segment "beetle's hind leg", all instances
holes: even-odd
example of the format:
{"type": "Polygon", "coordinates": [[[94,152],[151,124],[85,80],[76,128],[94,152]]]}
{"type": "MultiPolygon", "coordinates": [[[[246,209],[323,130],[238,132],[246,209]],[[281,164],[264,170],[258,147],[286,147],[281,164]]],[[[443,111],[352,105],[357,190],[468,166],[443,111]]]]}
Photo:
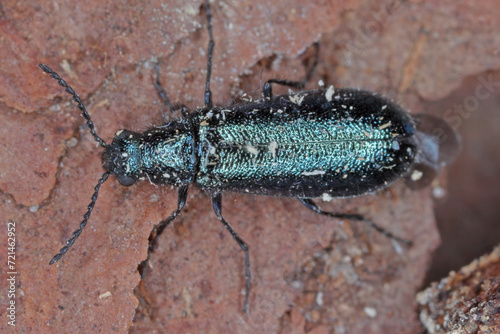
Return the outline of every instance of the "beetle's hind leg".
{"type": "Polygon", "coordinates": [[[245,254],[245,299],[243,308],[243,312],[248,313],[249,309],[248,310],[249,294],[251,285],[250,281],[251,277],[250,268],[249,252],[249,248],[245,241],[241,239],[228,222],[223,218],[222,213],[222,206],[221,202],[222,194],[219,192],[215,192],[212,196],[213,209],[218,218],[229,232],[238,244],[245,254]]]}
{"type": "Polygon", "coordinates": [[[139,266],[139,271],[141,275],[141,279],[145,277],[146,268],[152,252],[153,252],[158,239],[161,234],[170,223],[178,216],[185,205],[187,198],[188,189],[188,185],[183,185],[178,190],[178,194],[177,209],[167,218],[163,220],[154,227],[150,234],[149,239],[149,243],[147,257],[139,266]]]}
{"type": "Polygon", "coordinates": [[[301,90],[304,89],[305,85],[311,78],[316,68],[318,63],[319,53],[319,44],[320,43],[316,42],[313,44],[315,52],[314,59],[312,66],[309,69],[304,79],[300,81],[295,81],[280,79],[271,79],[265,82],[263,89],[263,95],[265,99],[272,99],[272,89],[271,84],[276,84],[297,89],[301,90]]]}
{"type": "Polygon", "coordinates": [[[319,214],[327,216],[332,218],[347,219],[356,221],[360,221],[368,225],[376,230],[376,231],[389,238],[408,245],[412,245],[411,241],[398,237],[373,222],[358,214],[351,214],[337,213],[327,212],[322,210],[315,204],[313,200],[304,198],[298,198],[301,203],[311,210],[319,214]]]}

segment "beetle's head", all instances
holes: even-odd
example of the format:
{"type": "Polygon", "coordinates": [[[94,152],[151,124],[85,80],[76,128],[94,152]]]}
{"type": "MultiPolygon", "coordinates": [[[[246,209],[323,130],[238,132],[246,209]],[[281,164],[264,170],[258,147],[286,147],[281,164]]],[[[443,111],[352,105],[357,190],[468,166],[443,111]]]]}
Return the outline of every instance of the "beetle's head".
{"type": "Polygon", "coordinates": [[[110,172],[116,175],[121,185],[126,186],[130,186],[134,184],[140,176],[140,171],[138,165],[138,160],[140,155],[139,150],[139,142],[140,134],[125,130],[119,130],[116,133],[111,144],[105,150],[102,155],[102,164],[105,170],[110,172]]]}

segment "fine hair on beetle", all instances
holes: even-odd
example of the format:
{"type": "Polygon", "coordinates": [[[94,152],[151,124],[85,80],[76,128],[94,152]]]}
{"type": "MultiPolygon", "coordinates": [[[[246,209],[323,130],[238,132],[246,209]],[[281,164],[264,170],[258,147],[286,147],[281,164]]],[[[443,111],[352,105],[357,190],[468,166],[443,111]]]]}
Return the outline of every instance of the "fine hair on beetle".
{"type": "Polygon", "coordinates": [[[376,93],[355,89],[327,87],[308,91],[300,91],[310,78],[318,60],[318,45],[314,44],[316,55],[304,81],[270,79],[263,84],[262,99],[225,106],[213,106],[210,85],[214,44],[210,3],[206,0],[204,7],[209,38],[204,96],[204,106],[191,112],[183,105],[174,108],[159,80],[160,65],[155,66],[156,78],[154,83],[160,98],[170,111],[179,110],[182,116],[164,125],[154,126],[141,133],[122,129],[117,131],[110,145],[97,135],[92,120],[79,96],[59,75],[46,65],[39,63],[39,67],[59,83],[73,98],[81,112],[95,141],[103,148],[102,163],[105,171],[95,186],[93,195],[79,227],[49,263],[54,264],[66,253],[85,228],[97,200],[100,187],[112,173],[122,186],[130,186],[140,180],[148,180],[155,185],[170,185],[177,188],[177,207],[171,215],[154,226],[149,238],[148,256],[140,266],[143,276],[148,261],[162,232],[181,212],[187,200],[188,188],[192,185],[211,194],[213,211],[244,253],[245,273],[245,291],[243,311],[248,313],[251,282],[249,247],[222,215],[222,194],[227,191],[258,195],[295,197],[310,210],[328,217],[363,222],[393,240],[406,244],[411,242],[394,235],[360,214],[327,212],[320,209],[313,200],[319,198],[325,200],[364,195],[384,188],[403,178],[413,189],[427,186],[442,168],[453,160],[460,146],[458,136],[443,120],[427,115],[410,115],[398,105],[376,93]],[[272,85],[281,85],[300,90],[277,96],[272,94],[272,85]],[[431,134],[436,127],[446,134],[448,140],[443,142],[431,134]]]}

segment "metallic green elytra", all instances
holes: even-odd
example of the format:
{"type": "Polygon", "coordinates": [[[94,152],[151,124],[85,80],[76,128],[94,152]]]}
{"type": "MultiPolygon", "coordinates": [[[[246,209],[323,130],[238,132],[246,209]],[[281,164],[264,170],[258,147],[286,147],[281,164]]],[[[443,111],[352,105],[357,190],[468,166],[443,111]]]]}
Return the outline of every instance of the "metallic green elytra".
{"type": "Polygon", "coordinates": [[[295,95],[276,96],[271,99],[240,106],[203,110],[194,114],[198,126],[199,149],[199,169],[195,184],[201,188],[238,191],[256,194],[314,198],[327,194],[332,197],[342,197],[360,195],[386,186],[406,173],[413,162],[418,149],[412,139],[415,129],[411,117],[397,106],[373,93],[359,90],[339,89],[330,96],[325,95],[329,90],[306,91],[295,95]]]}

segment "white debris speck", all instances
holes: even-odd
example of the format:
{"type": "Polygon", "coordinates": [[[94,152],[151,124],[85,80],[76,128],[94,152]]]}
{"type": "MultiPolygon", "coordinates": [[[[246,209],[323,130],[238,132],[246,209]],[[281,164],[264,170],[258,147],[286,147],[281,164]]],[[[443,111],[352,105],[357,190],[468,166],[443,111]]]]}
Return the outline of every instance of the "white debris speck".
{"type": "Polygon", "coordinates": [[[365,314],[366,314],[371,318],[373,318],[377,316],[377,310],[375,308],[371,307],[367,307],[369,306],[365,307],[364,306],[364,310],[365,314]]]}
{"type": "Polygon", "coordinates": [[[400,147],[399,142],[395,141],[393,141],[392,145],[392,149],[396,150],[396,151],[400,149],[400,147]]]}
{"type": "Polygon", "coordinates": [[[327,101],[332,101],[332,98],[335,92],[334,86],[332,85],[330,86],[329,86],[325,94],[325,99],[326,97],[327,101]]]}
{"type": "Polygon", "coordinates": [[[411,179],[412,181],[416,181],[420,180],[423,175],[423,172],[416,170],[414,170],[411,175],[411,179]]]}
{"type": "Polygon", "coordinates": [[[303,172],[302,175],[309,176],[318,175],[322,175],[326,173],[325,171],[319,170],[313,170],[315,171],[307,172],[303,172]]]}
{"type": "Polygon", "coordinates": [[[273,158],[276,158],[276,150],[278,146],[278,143],[275,141],[274,141],[270,143],[268,147],[269,148],[269,152],[272,154],[273,158]]]}
{"type": "Polygon", "coordinates": [[[60,65],[63,69],[68,75],[69,77],[73,79],[77,78],[77,76],[66,59],[63,59],[60,65]]]}
{"type": "Polygon", "coordinates": [[[385,110],[387,107],[387,105],[383,105],[385,106],[382,106],[381,110],[385,110]]]}
{"type": "Polygon", "coordinates": [[[382,130],[390,126],[391,125],[391,121],[388,122],[378,127],[379,130],[382,130]]]}
{"type": "Polygon", "coordinates": [[[208,154],[211,155],[215,155],[216,153],[216,148],[210,144],[209,145],[208,154]]]}
{"type": "Polygon", "coordinates": [[[252,97],[245,93],[241,96],[241,100],[247,102],[252,102],[253,98],[252,100],[252,97]]]}
{"type": "Polygon", "coordinates": [[[151,194],[153,195],[149,196],[149,202],[151,203],[155,203],[159,201],[160,200],[160,196],[157,194],[151,194]]]}
{"type": "Polygon", "coordinates": [[[75,147],[78,143],[78,142],[77,138],[73,137],[71,137],[66,143],[67,147],[71,147],[69,148],[75,147]]]}
{"type": "Polygon", "coordinates": [[[251,145],[245,145],[245,150],[250,153],[254,155],[257,155],[258,153],[258,149],[251,145]]]}
{"type": "Polygon", "coordinates": [[[316,301],[317,305],[322,306],[323,304],[323,292],[321,291],[319,291],[316,296],[316,301]]]}
{"type": "Polygon", "coordinates": [[[400,244],[397,240],[391,238],[391,243],[394,249],[397,254],[403,254],[403,249],[400,244]]]}
{"type": "Polygon", "coordinates": [[[104,293],[100,295],[99,294],[99,299],[102,299],[107,298],[111,296],[112,296],[112,295],[110,291],[108,291],[104,293]]]}
{"type": "Polygon", "coordinates": [[[444,197],[446,193],[444,189],[445,188],[439,187],[441,186],[437,186],[432,189],[432,195],[436,198],[440,198],[444,197]]]}
{"type": "Polygon", "coordinates": [[[305,96],[303,95],[292,95],[289,97],[291,102],[296,104],[300,106],[301,105],[303,101],[305,96]]]}
{"type": "Polygon", "coordinates": [[[324,87],[324,83],[323,80],[320,79],[318,82],[318,84],[320,87],[324,87]]]}
{"type": "Polygon", "coordinates": [[[325,201],[329,201],[333,200],[333,198],[330,194],[326,193],[323,193],[322,196],[322,200],[325,201]]]}

